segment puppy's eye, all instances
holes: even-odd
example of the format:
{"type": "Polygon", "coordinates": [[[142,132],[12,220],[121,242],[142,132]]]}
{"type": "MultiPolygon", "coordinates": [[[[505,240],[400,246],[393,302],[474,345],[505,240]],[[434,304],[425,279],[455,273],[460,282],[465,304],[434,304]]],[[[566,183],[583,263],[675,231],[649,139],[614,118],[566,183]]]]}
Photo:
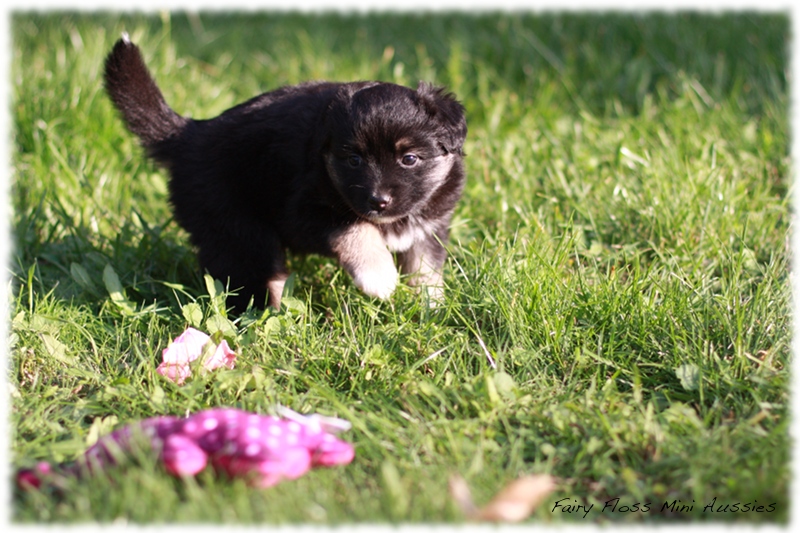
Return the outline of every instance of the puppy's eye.
{"type": "Polygon", "coordinates": [[[413,166],[418,162],[419,158],[414,154],[407,154],[402,157],[401,162],[404,166],[409,166],[407,167],[413,166]]]}
{"type": "Polygon", "coordinates": [[[353,168],[357,168],[361,165],[362,159],[360,156],[353,154],[355,155],[350,155],[347,159],[348,165],[353,168]]]}

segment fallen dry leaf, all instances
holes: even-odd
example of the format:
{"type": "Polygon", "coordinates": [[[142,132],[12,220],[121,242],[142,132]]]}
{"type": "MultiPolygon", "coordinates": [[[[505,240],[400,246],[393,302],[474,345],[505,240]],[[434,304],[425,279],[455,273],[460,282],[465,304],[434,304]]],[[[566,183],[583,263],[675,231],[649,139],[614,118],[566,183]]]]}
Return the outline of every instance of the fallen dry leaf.
{"type": "Polygon", "coordinates": [[[465,480],[460,475],[452,475],[449,480],[449,491],[451,496],[455,501],[458,506],[466,516],[471,518],[477,514],[478,510],[474,504],[472,499],[471,492],[465,480]]]}
{"type": "Polygon", "coordinates": [[[556,487],[555,479],[551,475],[542,474],[525,476],[513,481],[503,489],[483,508],[477,508],[472,500],[469,488],[464,479],[459,476],[452,476],[449,483],[451,496],[469,519],[479,521],[504,522],[518,522],[530,516],[544,500],[556,487]]]}

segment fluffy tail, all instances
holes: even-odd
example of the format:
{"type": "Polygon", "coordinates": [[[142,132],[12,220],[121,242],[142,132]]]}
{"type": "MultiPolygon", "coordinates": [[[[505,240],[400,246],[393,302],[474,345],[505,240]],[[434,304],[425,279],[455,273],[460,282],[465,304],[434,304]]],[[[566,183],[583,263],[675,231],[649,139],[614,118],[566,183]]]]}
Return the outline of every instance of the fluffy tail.
{"type": "Polygon", "coordinates": [[[104,77],[106,90],[114,104],[121,113],[129,129],[140,138],[147,148],[180,132],[187,123],[187,119],[180,116],[169,107],[147,68],[138,47],[129,40],[127,34],[123,34],[122,38],[118,40],[106,59],[104,77]]]}

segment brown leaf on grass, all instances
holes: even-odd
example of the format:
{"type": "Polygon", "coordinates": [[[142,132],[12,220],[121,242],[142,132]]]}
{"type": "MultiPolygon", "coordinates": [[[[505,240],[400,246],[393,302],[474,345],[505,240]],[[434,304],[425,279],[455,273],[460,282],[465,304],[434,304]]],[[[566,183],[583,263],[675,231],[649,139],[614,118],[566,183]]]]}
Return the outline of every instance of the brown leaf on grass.
{"type": "Polygon", "coordinates": [[[476,517],[478,520],[512,522],[517,522],[526,518],[535,511],[542,502],[556,487],[554,479],[548,475],[531,475],[515,480],[498,493],[488,504],[480,510],[476,517]]]}
{"type": "Polygon", "coordinates": [[[504,522],[519,522],[531,515],[551,492],[556,488],[555,480],[551,475],[530,475],[514,480],[497,494],[487,505],[481,508],[477,508],[472,500],[469,488],[464,479],[459,476],[452,476],[449,482],[450,493],[456,503],[469,519],[479,521],[504,522]]]}
{"type": "Polygon", "coordinates": [[[478,510],[474,504],[472,499],[471,492],[464,478],[459,475],[452,475],[448,481],[450,495],[458,506],[466,516],[471,518],[477,514],[478,510]]]}

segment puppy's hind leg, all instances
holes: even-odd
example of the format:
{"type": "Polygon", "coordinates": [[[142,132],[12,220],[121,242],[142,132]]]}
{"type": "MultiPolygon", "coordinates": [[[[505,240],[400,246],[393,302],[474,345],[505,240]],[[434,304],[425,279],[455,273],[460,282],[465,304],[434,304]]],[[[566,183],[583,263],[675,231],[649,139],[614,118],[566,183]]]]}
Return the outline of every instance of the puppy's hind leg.
{"type": "Polygon", "coordinates": [[[227,305],[232,306],[235,313],[244,312],[252,299],[254,307],[263,308],[267,305],[279,310],[283,287],[288,276],[285,266],[285,256],[278,240],[262,233],[258,238],[253,234],[247,239],[238,239],[230,234],[222,234],[213,241],[207,241],[200,246],[199,255],[201,265],[214,277],[225,283],[234,294],[228,297],[227,305]]]}
{"type": "Polygon", "coordinates": [[[288,276],[287,272],[281,271],[257,277],[250,275],[228,275],[214,276],[218,279],[227,279],[228,285],[233,293],[227,299],[227,305],[232,308],[234,313],[243,313],[251,301],[256,308],[262,308],[266,305],[280,311],[281,300],[283,289],[288,276]]]}
{"type": "Polygon", "coordinates": [[[393,255],[388,249],[383,237],[377,227],[365,222],[358,222],[333,233],[330,238],[330,245],[339,262],[352,277],[357,287],[370,296],[386,299],[393,293],[398,281],[398,273],[394,263],[393,255]]]}
{"type": "Polygon", "coordinates": [[[281,299],[284,286],[288,277],[288,273],[284,271],[281,271],[276,273],[266,281],[267,294],[268,298],[268,305],[276,310],[280,310],[281,299]]]}

